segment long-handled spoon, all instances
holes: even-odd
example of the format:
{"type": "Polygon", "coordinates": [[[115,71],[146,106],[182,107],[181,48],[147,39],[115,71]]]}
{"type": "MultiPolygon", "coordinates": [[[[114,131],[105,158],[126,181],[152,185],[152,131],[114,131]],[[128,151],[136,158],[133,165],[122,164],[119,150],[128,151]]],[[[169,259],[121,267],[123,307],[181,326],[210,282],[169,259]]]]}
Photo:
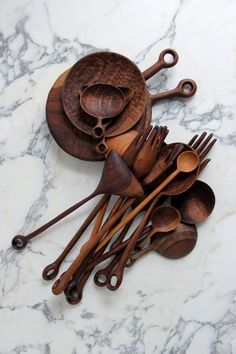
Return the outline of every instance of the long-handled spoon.
{"type": "MultiPolygon", "coordinates": [[[[64,291],[66,298],[67,302],[71,304],[76,304],[81,301],[83,293],[83,289],[86,283],[86,282],[93,270],[93,267],[87,270],[87,266],[91,260],[97,257],[102,255],[106,247],[106,244],[103,249],[99,250],[101,251],[94,256],[95,247],[74,274],[72,280],[68,284],[64,291]]],[[[118,198],[118,199],[109,214],[104,224],[106,224],[108,221],[116,212],[120,207],[124,199],[118,198]]],[[[90,237],[93,238],[98,231],[101,225],[101,220],[104,217],[100,215],[103,212],[101,211],[98,218],[97,219],[90,237]]]]}
{"type": "Polygon", "coordinates": [[[135,247],[139,247],[142,249],[146,243],[150,240],[155,233],[160,232],[168,232],[174,230],[181,220],[181,216],[179,211],[175,208],[173,206],[167,205],[163,205],[158,207],[153,211],[151,216],[152,228],[148,235],[138,242],[135,247]]]}
{"type": "Polygon", "coordinates": [[[197,239],[197,230],[195,225],[188,225],[181,223],[176,227],[176,229],[171,231],[167,233],[158,233],[153,237],[149,246],[139,251],[132,254],[127,262],[126,266],[129,267],[135,263],[139,258],[148,253],[154,250],[163,256],[167,258],[173,259],[177,259],[181,258],[185,256],[191,252],[195,246],[197,239]]]}
{"type": "MultiPolygon", "coordinates": [[[[111,231],[110,236],[110,240],[114,234],[122,228],[126,224],[153,199],[169,184],[180,172],[188,173],[196,169],[199,164],[199,158],[196,152],[190,151],[185,151],[178,156],[177,162],[177,166],[176,170],[163,181],[145,200],[141,203],[123,220],[111,231]]],[[[92,241],[91,239],[82,246],[81,251],[79,255],[68,269],[54,284],[52,290],[55,295],[60,294],[65,288],[74,272],[82,262],[83,260],[94,246],[99,242],[101,235],[99,231],[92,241]]]]}
{"type": "Polygon", "coordinates": [[[91,222],[100,210],[106,209],[110,199],[110,195],[108,199],[107,196],[108,195],[104,195],[100,201],[95,207],[88,217],[86,219],[79,229],[64,249],[63,251],[55,261],[45,267],[42,273],[42,276],[44,280],[50,280],[54,279],[57,275],[59,271],[60,266],[63,261],[77,242],[91,222]]]}
{"type": "Polygon", "coordinates": [[[95,191],[87,197],[67,210],[60,214],[56,217],[33,232],[25,236],[19,235],[15,236],[12,240],[12,245],[15,249],[20,250],[24,248],[28,242],[30,240],[38,235],[72,212],[77,209],[90,200],[96,196],[100,194],[113,194],[131,196],[135,197],[143,195],[143,191],[141,186],[126,164],[122,159],[118,153],[112,150],[108,155],[107,159],[105,163],[102,175],[99,183],[95,191]]]}

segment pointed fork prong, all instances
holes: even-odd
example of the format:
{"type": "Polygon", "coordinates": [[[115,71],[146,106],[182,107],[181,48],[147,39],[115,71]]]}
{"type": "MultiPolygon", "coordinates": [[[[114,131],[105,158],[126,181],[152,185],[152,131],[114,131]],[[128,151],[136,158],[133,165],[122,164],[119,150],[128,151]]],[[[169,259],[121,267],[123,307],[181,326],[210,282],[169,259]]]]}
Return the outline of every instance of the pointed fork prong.
{"type": "Polygon", "coordinates": [[[187,144],[187,145],[192,146],[192,145],[198,137],[198,134],[197,134],[193,136],[187,144]]]}
{"type": "Polygon", "coordinates": [[[202,163],[201,161],[201,165],[200,163],[198,174],[200,174],[206,167],[211,160],[212,159],[205,159],[202,163]]]}
{"type": "Polygon", "coordinates": [[[157,135],[158,137],[159,131],[159,127],[157,126],[155,126],[148,137],[149,144],[152,146],[156,138],[157,135]]]}
{"type": "Polygon", "coordinates": [[[201,162],[203,160],[212,148],[215,143],[216,143],[217,139],[213,139],[215,140],[212,140],[210,144],[201,152],[199,156],[201,162]]]}
{"type": "Polygon", "coordinates": [[[167,163],[172,163],[177,157],[184,148],[184,145],[180,144],[176,144],[173,149],[169,157],[168,156],[168,161],[166,160],[167,163]]]}
{"type": "Polygon", "coordinates": [[[127,149],[124,153],[122,157],[128,166],[132,167],[135,160],[138,154],[142,148],[147,137],[152,129],[152,125],[150,125],[143,131],[139,132],[127,149]]]}
{"type": "Polygon", "coordinates": [[[204,149],[207,145],[213,136],[212,132],[211,134],[209,134],[207,138],[203,141],[202,142],[198,147],[198,148],[195,149],[199,156],[200,154],[204,149]]]}
{"type": "Polygon", "coordinates": [[[205,130],[200,136],[191,147],[195,150],[197,149],[207,134],[207,133],[205,130]]]}

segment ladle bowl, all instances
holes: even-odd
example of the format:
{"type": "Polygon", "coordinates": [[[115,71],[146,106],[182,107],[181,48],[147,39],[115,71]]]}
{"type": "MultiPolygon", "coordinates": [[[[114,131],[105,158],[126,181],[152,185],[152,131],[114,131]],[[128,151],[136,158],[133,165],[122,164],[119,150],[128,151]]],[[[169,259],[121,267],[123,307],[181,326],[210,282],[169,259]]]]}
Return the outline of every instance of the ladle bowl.
{"type": "Polygon", "coordinates": [[[202,181],[198,180],[192,185],[192,187],[182,194],[177,196],[173,196],[171,202],[174,207],[178,209],[181,215],[181,220],[186,223],[193,224],[197,224],[203,222],[212,212],[214,208],[215,204],[215,196],[213,191],[208,184],[202,181]]]}

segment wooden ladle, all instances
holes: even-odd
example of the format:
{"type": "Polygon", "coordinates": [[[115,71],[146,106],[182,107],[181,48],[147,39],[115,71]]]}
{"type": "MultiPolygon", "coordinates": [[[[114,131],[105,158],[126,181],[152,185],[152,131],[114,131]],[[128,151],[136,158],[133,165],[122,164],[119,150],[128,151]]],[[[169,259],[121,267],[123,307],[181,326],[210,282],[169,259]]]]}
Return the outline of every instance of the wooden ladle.
{"type": "MultiPolygon", "coordinates": [[[[140,211],[166,187],[177,175],[181,172],[187,173],[193,171],[199,164],[199,158],[196,152],[190,151],[185,151],[178,156],[177,163],[177,169],[162,182],[150,195],[146,198],[125,218],[109,233],[109,237],[106,238],[106,242],[109,242],[113,235],[137,215],[138,212],[140,211]]],[[[54,284],[52,290],[55,295],[57,295],[63,292],[75,270],[79,267],[90,251],[99,241],[101,236],[99,231],[94,238],[88,242],[82,247],[79,255],[68,269],[54,284]]],[[[130,247],[132,250],[137,240],[135,238],[134,243],[130,242],[122,256],[126,256],[125,251],[130,252],[130,247]]],[[[115,181],[117,180],[117,176],[115,176],[115,181]]]]}
{"type": "Polygon", "coordinates": [[[183,257],[189,254],[194,248],[197,241],[197,230],[195,225],[187,225],[181,222],[175,229],[167,233],[158,233],[152,237],[151,244],[143,249],[132,254],[127,262],[126,267],[129,267],[135,263],[139,258],[148,253],[154,250],[166,258],[174,259],[178,259],[183,257]]]}
{"type": "MultiPolygon", "coordinates": [[[[111,118],[116,116],[120,114],[123,110],[128,102],[129,102],[133,95],[133,90],[127,87],[117,87],[113,85],[106,83],[97,83],[87,86],[83,87],[83,89],[80,93],[80,104],[84,111],[93,116],[98,118],[99,122],[97,123],[102,123],[101,120],[105,118],[111,118]]],[[[102,137],[100,135],[94,137],[102,137]]]]}
{"type": "Polygon", "coordinates": [[[19,250],[24,249],[29,240],[35,237],[66,216],[96,196],[100,194],[108,194],[121,195],[135,197],[143,195],[143,190],[140,184],[135,177],[129,168],[120,156],[116,151],[112,150],[108,155],[106,162],[105,161],[104,167],[100,181],[97,187],[94,192],[61,214],[33,232],[26,236],[16,235],[12,240],[12,245],[15,249],[19,250]]]}
{"type": "Polygon", "coordinates": [[[181,215],[181,220],[186,223],[191,224],[197,224],[202,222],[210,215],[214,208],[215,204],[215,196],[213,191],[209,185],[202,181],[198,180],[192,185],[193,186],[181,195],[172,197],[171,203],[178,209],[181,215]]]}
{"type": "Polygon", "coordinates": [[[92,129],[91,134],[95,139],[99,139],[103,138],[101,142],[100,141],[96,147],[97,152],[105,154],[108,150],[104,139],[105,133],[105,129],[112,119],[117,118],[131,99],[133,95],[133,90],[127,87],[117,87],[113,85],[106,83],[96,83],[88,86],[84,86],[79,95],[80,97],[80,104],[83,110],[91,116],[96,118],[96,125],[92,129]]]}
{"type": "Polygon", "coordinates": [[[152,228],[148,235],[143,238],[136,246],[142,248],[146,243],[146,242],[150,240],[155,233],[160,232],[164,232],[162,233],[168,232],[174,230],[181,220],[181,216],[179,212],[175,207],[168,205],[164,205],[157,207],[152,213],[151,218],[152,228]]]}

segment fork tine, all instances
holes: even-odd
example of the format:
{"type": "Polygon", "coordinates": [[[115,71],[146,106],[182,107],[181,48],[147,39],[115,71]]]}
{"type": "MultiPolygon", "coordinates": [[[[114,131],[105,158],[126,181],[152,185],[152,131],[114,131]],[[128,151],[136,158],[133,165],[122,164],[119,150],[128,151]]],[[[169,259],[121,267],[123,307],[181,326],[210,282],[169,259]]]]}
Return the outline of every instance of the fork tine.
{"type": "Polygon", "coordinates": [[[143,133],[137,145],[141,144],[141,146],[142,146],[144,142],[150,133],[153,127],[151,124],[143,133]]]}
{"type": "MultiPolygon", "coordinates": [[[[173,162],[182,150],[183,150],[184,146],[181,144],[176,144],[173,149],[171,154],[168,158],[168,162],[173,162]]],[[[166,161],[167,163],[167,160],[166,161]]]]}
{"type": "Polygon", "coordinates": [[[158,134],[159,130],[159,127],[157,126],[155,126],[151,132],[148,138],[149,144],[152,145],[153,145],[153,143],[155,139],[158,134]]]}
{"type": "Polygon", "coordinates": [[[198,174],[200,174],[203,170],[204,169],[205,169],[208,164],[211,160],[212,159],[206,159],[202,162],[201,163],[199,167],[199,171],[198,174]]]}
{"type": "Polygon", "coordinates": [[[187,145],[191,146],[195,141],[198,137],[198,134],[197,134],[193,136],[187,144],[187,145]]]}
{"type": "Polygon", "coordinates": [[[160,128],[163,130],[161,130],[159,135],[158,133],[157,136],[155,140],[154,144],[156,151],[156,156],[157,156],[165,139],[169,132],[169,131],[166,126],[160,128]]]}
{"type": "Polygon", "coordinates": [[[132,167],[134,162],[144,143],[147,137],[152,129],[152,125],[149,125],[145,130],[138,133],[138,134],[129,146],[122,156],[124,160],[128,166],[132,167]]]}
{"type": "Polygon", "coordinates": [[[203,140],[207,134],[206,130],[205,133],[204,131],[192,146],[192,148],[196,150],[199,146],[200,144],[203,140]]]}
{"type": "Polygon", "coordinates": [[[212,140],[210,144],[203,150],[199,156],[201,162],[203,160],[212,148],[215,143],[216,143],[217,139],[213,139],[215,140],[212,140]]]}
{"type": "Polygon", "coordinates": [[[207,138],[200,144],[196,150],[196,151],[198,154],[199,156],[200,154],[204,149],[207,145],[213,136],[212,132],[211,134],[209,134],[207,138]]]}

